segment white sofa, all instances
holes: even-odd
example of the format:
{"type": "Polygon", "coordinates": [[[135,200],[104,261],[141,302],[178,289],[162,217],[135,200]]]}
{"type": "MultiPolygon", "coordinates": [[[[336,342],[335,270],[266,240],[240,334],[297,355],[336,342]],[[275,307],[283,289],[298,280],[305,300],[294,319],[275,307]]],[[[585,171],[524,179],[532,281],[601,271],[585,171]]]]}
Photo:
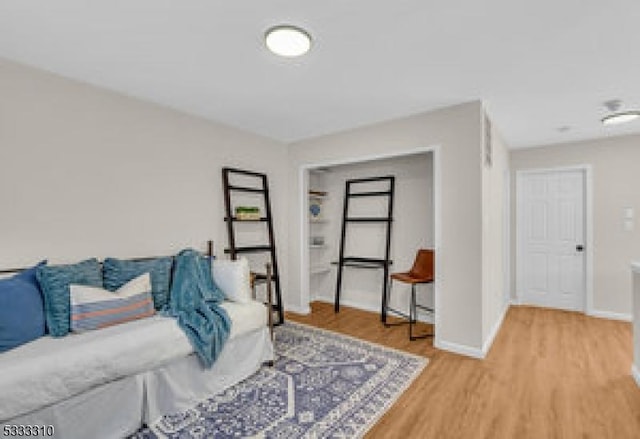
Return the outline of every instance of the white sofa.
{"type": "Polygon", "coordinates": [[[95,331],[72,335],[62,338],[43,337],[0,355],[0,423],[3,427],[0,437],[16,437],[4,435],[4,426],[17,425],[53,426],[55,438],[74,439],[122,438],[136,432],[143,424],[152,425],[164,415],[185,410],[211,395],[235,384],[256,372],[263,363],[273,360],[274,352],[267,321],[267,308],[260,302],[239,303],[227,301],[222,304],[233,321],[230,336],[212,369],[204,369],[185,335],[172,318],[157,316],[95,331]]]}

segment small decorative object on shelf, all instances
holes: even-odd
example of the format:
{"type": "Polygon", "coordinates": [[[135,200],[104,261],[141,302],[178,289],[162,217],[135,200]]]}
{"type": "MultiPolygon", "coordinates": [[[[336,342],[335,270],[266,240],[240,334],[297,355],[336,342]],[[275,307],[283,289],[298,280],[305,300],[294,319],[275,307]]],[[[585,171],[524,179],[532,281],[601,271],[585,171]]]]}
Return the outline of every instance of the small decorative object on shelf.
{"type": "Polygon", "coordinates": [[[235,209],[235,215],[238,220],[260,220],[260,209],[255,206],[236,206],[235,209]]]}
{"type": "Polygon", "coordinates": [[[314,191],[309,191],[310,196],[309,205],[309,212],[311,221],[320,221],[322,218],[322,199],[326,194],[326,192],[314,191]]]}

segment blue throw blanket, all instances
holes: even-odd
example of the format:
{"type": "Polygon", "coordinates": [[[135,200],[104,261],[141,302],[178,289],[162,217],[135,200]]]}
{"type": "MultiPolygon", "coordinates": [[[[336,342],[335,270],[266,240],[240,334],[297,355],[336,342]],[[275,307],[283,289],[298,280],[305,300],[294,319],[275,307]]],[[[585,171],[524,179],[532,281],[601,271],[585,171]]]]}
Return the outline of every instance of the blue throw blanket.
{"type": "Polygon", "coordinates": [[[227,312],[218,305],[224,300],[224,294],[214,283],[211,271],[211,261],[195,251],[188,249],[179,253],[175,261],[173,279],[170,297],[169,315],[176,318],[179,325],[186,334],[195,350],[206,367],[210,368],[217,358],[229,336],[231,323],[227,312]]]}

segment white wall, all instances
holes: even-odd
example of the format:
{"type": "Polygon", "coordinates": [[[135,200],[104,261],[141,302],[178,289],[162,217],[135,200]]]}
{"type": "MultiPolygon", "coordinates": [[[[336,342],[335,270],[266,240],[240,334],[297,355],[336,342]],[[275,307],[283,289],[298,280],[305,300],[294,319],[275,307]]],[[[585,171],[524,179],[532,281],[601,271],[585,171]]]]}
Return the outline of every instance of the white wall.
{"type": "Polygon", "coordinates": [[[640,385],[640,261],[635,261],[634,263],[632,276],[633,300],[632,299],[633,307],[632,313],[633,319],[633,328],[634,360],[632,364],[632,374],[639,387],[640,385]]]}
{"type": "Polygon", "coordinates": [[[3,206],[0,218],[0,267],[24,266],[48,257],[53,262],[75,261],[83,258],[112,256],[125,257],[173,253],[189,245],[204,250],[207,239],[215,239],[217,255],[221,255],[226,239],[221,181],[221,166],[230,165],[262,171],[269,173],[280,260],[285,272],[286,264],[288,208],[286,194],[287,166],[287,150],[285,145],[225,126],[59,77],[0,59],[0,197],[3,206]]]}
{"type": "Polygon", "coordinates": [[[508,208],[505,192],[508,188],[509,156],[508,149],[498,130],[492,122],[483,129],[490,129],[490,134],[488,138],[485,134],[485,141],[490,139],[491,145],[491,166],[484,164],[482,172],[482,208],[483,216],[482,253],[483,277],[482,282],[483,294],[483,349],[488,349],[498,329],[507,306],[505,290],[505,274],[508,250],[506,240],[505,230],[506,224],[505,219],[508,208]]]}
{"type": "MultiPolygon", "coordinates": [[[[593,312],[598,315],[625,319],[629,319],[632,311],[631,277],[629,273],[629,263],[633,260],[640,260],[640,223],[637,218],[640,214],[640,135],[620,137],[525,149],[512,150],[510,154],[512,169],[512,191],[515,207],[515,172],[524,169],[547,168],[587,164],[592,166],[593,180],[593,259],[593,312]],[[630,232],[623,230],[624,210],[627,206],[635,209],[634,230],[630,232]]],[[[515,258],[515,210],[512,208],[512,254],[515,258]]],[[[512,290],[515,294],[515,270],[512,270],[512,290]]]]}
{"type": "MultiPolygon", "coordinates": [[[[340,162],[367,157],[399,154],[421,147],[440,146],[435,166],[439,168],[441,195],[440,247],[437,251],[437,270],[440,300],[436,344],[452,349],[477,352],[482,346],[482,214],[481,139],[482,107],[479,101],[422,114],[295,143],[290,147],[289,190],[290,210],[301,213],[304,187],[300,183],[301,169],[304,165],[340,162]]],[[[302,217],[291,223],[289,247],[289,302],[300,308],[306,305],[301,302],[301,292],[303,281],[301,274],[302,246],[302,217]]]]}
{"type": "MultiPolygon", "coordinates": [[[[391,175],[395,176],[394,215],[390,255],[392,260],[391,272],[407,271],[413,262],[417,248],[434,248],[433,163],[431,152],[400,157],[332,167],[325,175],[325,188],[328,192],[324,212],[327,223],[319,226],[326,232],[328,248],[332,261],[338,259],[343,209],[345,182],[350,179],[391,175]]],[[[344,268],[341,303],[348,304],[378,312],[380,308],[383,274],[382,269],[366,269],[344,268]]],[[[386,237],[384,224],[350,223],[345,248],[345,256],[384,258],[386,237]]],[[[368,198],[351,198],[350,216],[387,216],[387,197],[382,197],[368,198]]],[[[334,302],[337,269],[333,266],[332,270],[318,286],[322,287],[318,299],[334,302]]],[[[394,282],[391,306],[408,312],[408,286],[394,282]]],[[[433,304],[433,288],[429,286],[419,286],[419,303],[433,304]]],[[[389,187],[387,181],[353,187],[353,191],[385,190],[389,187]]],[[[311,257],[321,250],[311,250],[311,257]]]]}

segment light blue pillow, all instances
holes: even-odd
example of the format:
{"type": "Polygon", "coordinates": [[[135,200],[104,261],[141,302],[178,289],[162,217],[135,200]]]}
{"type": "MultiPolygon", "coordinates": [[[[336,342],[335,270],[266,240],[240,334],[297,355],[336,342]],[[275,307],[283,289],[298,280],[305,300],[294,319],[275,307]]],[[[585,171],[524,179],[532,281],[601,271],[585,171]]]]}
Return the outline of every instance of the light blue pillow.
{"type": "Polygon", "coordinates": [[[47,328],[50,334],[55,337],[61,337],[67,335],[70,331],[70,299],[69,284],[75,284],[102,287],[102,277],[101,268],[97,259],[93,258],[71,265],[49,266],[41,266],[37,268],[36,276],[43,294],[45,316],[47,328]]]}
{"type": "Polygon", "coordinates": [[[37,267],[33,267],[7,279],[0,280],[0,352],[6,351],[45,335],[45,321],[42,296],[35,275],[37,267]]]}
{"type": "Polygon", "coordinates": [[[161,310],[165,308],[169,301],[171,277],[171,272],[173,264],[173,257],[163,257],[143,261],[123,260],[112,258],[106,258],[103,264],[104,282],[104,287],[111,291],[115,291],[133,279],[145,273],[150,273],[151,277],[152,292],[154,304],[156,310],[161,310]]]}

